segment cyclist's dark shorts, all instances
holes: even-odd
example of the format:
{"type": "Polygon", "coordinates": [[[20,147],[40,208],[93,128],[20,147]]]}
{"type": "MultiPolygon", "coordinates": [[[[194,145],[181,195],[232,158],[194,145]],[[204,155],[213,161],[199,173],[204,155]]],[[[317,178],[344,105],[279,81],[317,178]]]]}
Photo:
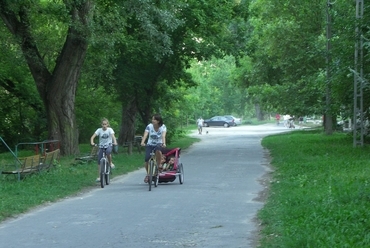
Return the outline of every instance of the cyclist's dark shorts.
{"type": "MultiPolygon", "coordinates": [[[[103,155],[103,149],[101,148],[99,148],[98,157],[98,164],[101,159],[103,155]]],[[[108,155],[112,153],[112,145],[109,145],[106,150],[106,154],[108,155]]]]}
{"type": "Polygon", "coordinates": [[[146,146],[145,161],[146,162],[148,162],[150,158],[151,155],[150,154],[153,149],[158,150],[160,150],[163,154],[163,152],[165,149],[164,147],[160,146],[146,146]]]}

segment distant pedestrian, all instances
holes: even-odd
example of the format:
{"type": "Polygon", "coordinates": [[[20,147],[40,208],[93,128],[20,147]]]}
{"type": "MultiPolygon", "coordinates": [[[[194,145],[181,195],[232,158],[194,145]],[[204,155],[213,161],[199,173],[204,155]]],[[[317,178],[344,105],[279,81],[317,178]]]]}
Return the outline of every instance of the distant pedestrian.
{"type": "Polygon", "coordinates": [[[280,123],[280,114],[277,113],[275,117],[276,121],[276,124],[279,125],[280,123]]]}
{"type": "Polygon", "coordinates": [[[288,121],[288,128],[295,128],[294,122],[295,118],[294,116],[291,116],[288,121]]]}
{"type": "Polygon", "coordinates": [[[292,117],[288,114],[287,114],[283,116],[284,124],[284,126],[289,128],[289,119],[292,117]]]}
{"type": "Polygon", "coordinates": [[[304,120],[302,116],[300,116],[299,119],[299,124],[303,124],[304,122],[304,120]]]}
{"type": "Polygon", "coordinates": [[[204,119],[203,121],[202,117],[199,117],[198,121],[197,119],[197,125],[199,134],[202,134],[202,128],[204,123],[204,119]]]}

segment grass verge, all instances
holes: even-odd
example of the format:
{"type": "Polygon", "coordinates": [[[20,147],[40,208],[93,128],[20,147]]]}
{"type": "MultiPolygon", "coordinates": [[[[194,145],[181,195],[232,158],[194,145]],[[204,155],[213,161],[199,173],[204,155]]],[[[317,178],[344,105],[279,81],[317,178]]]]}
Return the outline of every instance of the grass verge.
{"type": "MultiPolygon", "coordinates": [[[[93,187],[99,187],[95,180],[98,174],[98,168],[96,162],[81,164],[77,164],[74,157],[62,157],[59,164],[47,172],[31,175],[18,182],[14,175],[0,176],[0,221],[6,220],[5,219],[27,211],[35,207],[46,203],[53,202],[77,193],[85,189],[93,187]]],[[[118,154],[113,155],[113,161],[117,168],[113,172],[112,177],[119,176],[143,167],[144,153],[135,152],[131,155],[128,155],[126,150],[122,148],[118,154]]],[[[184,149],[188,148],[192,143],[199,141],[199,139],[187,137],[182,137],[173,142],[170,147],[180,147],[184,149]]],[[[89,153],[91,147],[87,144],[82,144],[79,149],[84,153],[89,153]]],[[[0,161],[4,161],[2,156],[8,159],[11,157],[8,153],[0,156],[0,161]]]]}
{"type": "Polygon", "coordinates": [[[257,216],[262,222],[262,236],[260,247],[360,247],[370,247],[370,211],[370,190],[369,186],[370,164],[370,147],[354,148],[352,137],[342,133],[336,133],[330,136],[324,135],[320,129],[315,131],[296,131],[290,133],[270,136],[263,139],[262,145],[269,150],[272,158],[271,164],[274,170],[270,185],[270,192],[266,203],[257,216]]]}

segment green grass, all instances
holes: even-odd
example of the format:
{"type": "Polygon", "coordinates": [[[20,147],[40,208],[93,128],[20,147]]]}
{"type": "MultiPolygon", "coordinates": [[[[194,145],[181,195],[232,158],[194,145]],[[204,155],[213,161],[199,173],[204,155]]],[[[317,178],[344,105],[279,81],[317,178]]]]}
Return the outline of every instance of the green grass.
{"type": "MultiPolygon", "coordinates": [[[[54,202],[65,197],[75,194],[83,190],[98,186],[95,180],[98,175],[97,162],[86,163],[82,164],[75,161],[75,157],[70,156],[68,157],[62,157],[59,164],[57,165],[48,172],[27,176],[23,180],[18,182],[15,176],[11,175],[0,175],[0,221],[6,220],[5,219],[27,211],[37,206],[50,202],[54,202]]],[[[141,153],[135,152],[131,155],[127,155],[127,149],[120,147],[119,153],[113,156],[113,161],[117,168],[113,171],[113,177],[125,174],[143,167],[144,161],[144,152],[141,153]]],[[[179,147],[185,149],[195,142],[199,141],[199,139],[187,137],[183,137],[172,143],[169,147],[179,147]]],[[[8,161],[13,157],[8,153],[0,154],[0,166],[8,161]]],[[[87,144],[83,144],[79,146],[82,153],[89,153],[91,147],[87,144]]]]}
{"type": "Polygon", "coordinates": [[[259,217],[263,225],[261,247],[370,247],[370,175],[370,147],[358,148],[353,148],[352,137],[339,132],[331,136],[324,135],[319,129],[315,131],[298,131],[286,134],[270,136],[265,138],[262,143],[270,152],[272,159],[271,163],[275,170],[271,181],[269,197],[266,204],[259,212],[259,217]]]}

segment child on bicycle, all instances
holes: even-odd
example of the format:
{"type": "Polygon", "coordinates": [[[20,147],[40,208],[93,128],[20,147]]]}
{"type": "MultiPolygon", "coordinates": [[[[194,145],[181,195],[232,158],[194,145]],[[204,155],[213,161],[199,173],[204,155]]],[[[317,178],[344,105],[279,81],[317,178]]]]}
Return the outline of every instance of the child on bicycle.
{"type": "Polygon", "coordinates": [[[111,168],[115,167],[113,163],[112,162],[112,155],[111,157],[112,149],[112,145],[117,145],[117,141],[115,135],[114,136],[114,131],[109,125],[109,121],[105,118],[103,118],[101,122],[102,127],[97,129],[90,139],[91,146],[95,145],[94,140],[97,135],[99,138],[99,142],[98,147],[99,145],[98,162],[98,177],[96,180],[98,183],[100,180],[100,161],[103,155],[103,150],[99,147],[107,147],[106,152],[109,164],[110,164],[111,168]]]}
{"type": "Polygon", "coordinates": [[[150,158],[150,154],[152,150],[155,150],[156,161],[158,166],[158,168],[161,163],[162,155],[162,151],[166,146],[166,135],[167,129],[163,122],[162,116],[158,114],[154,114],[152,117],[152,123],[148,124],[145,129],[142,139],[141,144],[141,146],[146,146],[145,160],[145,167],[147,174],[145,178],[144,177],[144,182],[147,183],[149,179],[148,172],[148,162],[150,158]],[[148,137],[148,141],[146,145],[145,142],[148,137]]]}

